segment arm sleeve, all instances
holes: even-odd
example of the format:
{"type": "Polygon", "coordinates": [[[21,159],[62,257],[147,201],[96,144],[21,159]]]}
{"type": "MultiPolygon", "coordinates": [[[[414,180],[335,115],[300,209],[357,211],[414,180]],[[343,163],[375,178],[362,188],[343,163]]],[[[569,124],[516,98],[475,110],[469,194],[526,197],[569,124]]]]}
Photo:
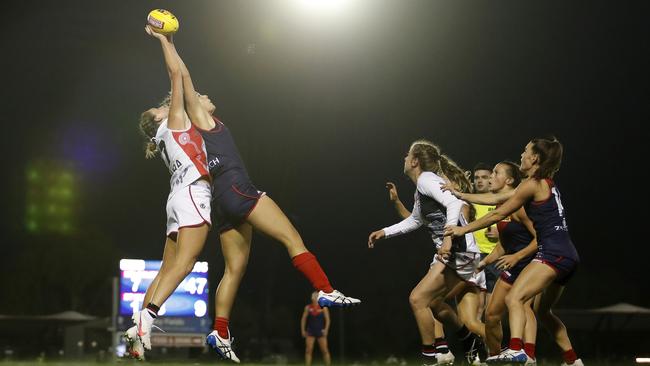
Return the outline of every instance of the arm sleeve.
{"type": "Polygon", "coordinates": [[[404,234],[415,230],[422,225],[422,221],[420,215],[419,201],[416,201],[413,207],[412,214],[400,222],[391,226],[384,228],[385,238],[388,238],[404,234]]]}
{"type": "Polygon", "coordinates": [[[431,197],[441,204],[445,206],[446,210],[446,225],[451,225],[458,226],[463,202],[454,196],[451,192],[442,190],[438,181],[431,179],[418,179],[417,188],[420,193],[431,197]]]}

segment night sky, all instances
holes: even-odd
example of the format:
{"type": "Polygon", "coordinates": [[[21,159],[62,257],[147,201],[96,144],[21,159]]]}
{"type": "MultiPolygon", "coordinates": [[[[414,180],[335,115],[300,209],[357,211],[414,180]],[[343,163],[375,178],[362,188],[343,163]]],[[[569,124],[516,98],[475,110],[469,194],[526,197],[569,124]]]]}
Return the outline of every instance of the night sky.
{"type": "MultiPolygon", "coordinates": [[[[118,274],[117,258],[161,258],[164,239],[166,198],[169,190],[168,172],[159,160],[145,160],[137,125],[140,113],[158,102],[170,87],[158,42],[143,32],[147,12],[154,8],[169,8],[181,21],[175,44],[190,70],[197,90],[208,94],[217,107],[216,115],[231,129],[255,185],[273,198],[296,225],[310,250],[316,254],[336,288],[365,302],[348,314],[350,332],[373,329],[396,317],[411,337],[416,331],[408,304],[408,293],[428,269],[434,247],[424,231],[379,243],[374,250],[367,249],[368,233],[398,221],[383,184],[396,181],[402,200],[411,208],[414,186],[402,173],[403,157],[412,141],[427,137],[467,170],[478,162],[518,161],[524,146],[532,137],[554,135],[564,144],[564,160],[556,179],[567,211],[570,233],[583,261],[558,308],[592,308],[624,301],[650,307],[649,287],[644,266],[647,227],[646,167],[640,163],[648,140],[640,132],[642,121],[647,121],[649,27],[644,2],[502,2],[353,0],[338,12],[300,7],[300,1],[42,1],[4,2],[0,36],[2,81],[0,88],[5,205],[1,235],[3,279],[1,313],[47,313],[72,309],[99,315],[110,314],[110,297],[109,277],[118,274]],[[74,166],[78,191],[77,233],[69,239],[25,232],[26,166],[42,159],[70,162],[74,166]],[[99,277],[97,286],[86,287],[75,296],[95,298],[92,302],[48,302],[62,278],[25,265],[25,258],[38,258],[39,263],[56,260],[80,279],[91,273],[99,277]],[[10,284],[18,277],[35,278],[50,277],[47,287],[22,292],[10,284]],[[55,259],[63,241],[74,255],[55,259]]],[[[255,235],[250,263],[233,316],[234,324],[255,323],[269,332],[294,336],[310,288],[294,269],[280,244],[255,235]],[[285,329],[272,320],[291,317],[296,329],[285,329]],[[242,312],[262,314],[257,320],[243,319],[242,312]]],[[[201,257],[210,261],[214,285],[223,267],[216,231],[212,232],[201,257]]]]}

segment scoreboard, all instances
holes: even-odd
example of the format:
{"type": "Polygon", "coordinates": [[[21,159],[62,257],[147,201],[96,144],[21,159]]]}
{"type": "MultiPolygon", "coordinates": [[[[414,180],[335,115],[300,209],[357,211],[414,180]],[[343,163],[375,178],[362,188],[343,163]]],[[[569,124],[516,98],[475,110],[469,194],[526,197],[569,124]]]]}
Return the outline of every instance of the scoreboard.
{"type": "MultiPolygon", "coordinates": [[[[192,271],[180,284],[160,309],[159,314],[164,317],[203,318],[208,317],[208,298],[209,294],[208,279],[208,262],[196,262],[192,271]]],[[[141,309],[146,291],[160,269],[162,261],[154,260],[128,259],[121,259],[120,264],[119,316],[129,317],[136,311],[141,309]]]]}

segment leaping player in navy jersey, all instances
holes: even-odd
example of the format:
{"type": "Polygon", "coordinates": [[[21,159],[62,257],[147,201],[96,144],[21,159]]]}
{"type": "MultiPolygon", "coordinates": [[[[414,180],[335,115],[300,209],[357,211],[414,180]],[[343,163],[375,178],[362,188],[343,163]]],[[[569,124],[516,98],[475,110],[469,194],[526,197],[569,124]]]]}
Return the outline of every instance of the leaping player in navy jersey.
{"type": "Polygon", "coordinates": [[[445,235],[460,237],[503,220],[523,206],[536,231],[538,246],[538,252],[534,260],[523,269],[506,298],[509,314],[511,338],[510,347],[501,353],[494,361],[501,362],[525,363],[529,358],[522,349],[522,339],[526,320],[524,304],[536,295],[542,294],[535,302],[538,318],[551,334],[563,351],[563,365],[582,365],[571,344],[566,328],[560,319],[552,313],[551,308],[559,299],[567,283],[577,269],[579,258],[568,232],[564,208],[561,202],[560,194],[551,177],[560,169],[563,148],[557,139],[533,139],[526,146],[521,156],[521,170],[528,178],[513,191],[492,195],[454,193],[461,199],[483,204],[501,204],[499,207],[471,224],[461,227],[450,224],[445,230],[445,235]]]}
{"type": "Polygon", "coordinates": [[[167,299],[191,271],[204,245],[211,222],[211,201],[210,178],[204,141],[200,134],[190,121],[199,122],[203,116],[194,112],[200,102],[196,94],[184,88],[180,62],[176,56],[171,36],[165,36],[152,31],[147,25],[145,32],[160,41],[171,84],[171,95],[169,107],[151,108],[142,114],[140,122],[140,130],[147,139],[146,158],[152,158],[158,153],[171,173],[171,187],[166,206],[167,218],[166,240],[163,255],[163,262],[159,272],[148,288],[143,303],[143,309],[132,315],[135,325],[126,331],[125,336],[128,343],[128,350],[131,356],[140,359],[144,359],[144,352],[151,349],[151,332],[155,318],[167,299]]]}
{"type": "MultiPolygon", "coordinates": [[[[246,269],[249,257],[253,229],[273,238],[284,245],[295,267],[307,278],[318,293],[318,304],[324,307],[345,307],[361,303],[359,299],[349,297],[334,289],[315,256],[308,251],[299,233],[275,202],[264,192],[258,190],[251,181],[229,128],[213,115],[215,107],[207,96],[199,94],[200,105],[192,107],[194,113],[202,115],[204,123],[194,123],[205,142],[209,169],[212,180],[213,207],[225,263],[225,270],[216,292],[214,331],[208,335],[206,342],[223,357],[236,362],[240,362],[232,348],[232,338],[229,328],[229,320],[238,289],[246,269]]],[[[188,69],[174,48],[173,50],[180,62],[183,79],[183,87],[191,93],[195,93],[188,69]]]]}

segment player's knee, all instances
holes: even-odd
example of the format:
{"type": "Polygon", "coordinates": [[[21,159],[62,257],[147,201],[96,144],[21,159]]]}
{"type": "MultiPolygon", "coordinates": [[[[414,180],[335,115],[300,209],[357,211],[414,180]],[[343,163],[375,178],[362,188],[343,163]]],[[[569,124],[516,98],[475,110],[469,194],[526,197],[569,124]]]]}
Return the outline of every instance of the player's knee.
{"type": "Polygon", "coordinates": [[[225,268],[225,274],[231,276],[242,278],[245,273],[247,268],[248,260],[243,258],[236,260],[232,260],[228,262],[225,268]]]}
{"type": "Polygon", "coordinates": [[[409,302],[411,306],[413,309],[417,309],[428,305],[430,301],[426,301],[420,293],[416,291],[412,291],[409,297],[409,302]]]}
{"type": "Polygon", "coordinates": [[[278,240],[280,241],[288,248],[304,247],[304,244],[300,235],[295,228],[292,227],[279,234],[278,240]]]}
{"type": "Polygon", "coordinates": [[[517,293],[512,291],[505,297],[505,301],[508,307],[516,306],[521,304],[522,302],[522,296],[521,296],[517,293]]]}

